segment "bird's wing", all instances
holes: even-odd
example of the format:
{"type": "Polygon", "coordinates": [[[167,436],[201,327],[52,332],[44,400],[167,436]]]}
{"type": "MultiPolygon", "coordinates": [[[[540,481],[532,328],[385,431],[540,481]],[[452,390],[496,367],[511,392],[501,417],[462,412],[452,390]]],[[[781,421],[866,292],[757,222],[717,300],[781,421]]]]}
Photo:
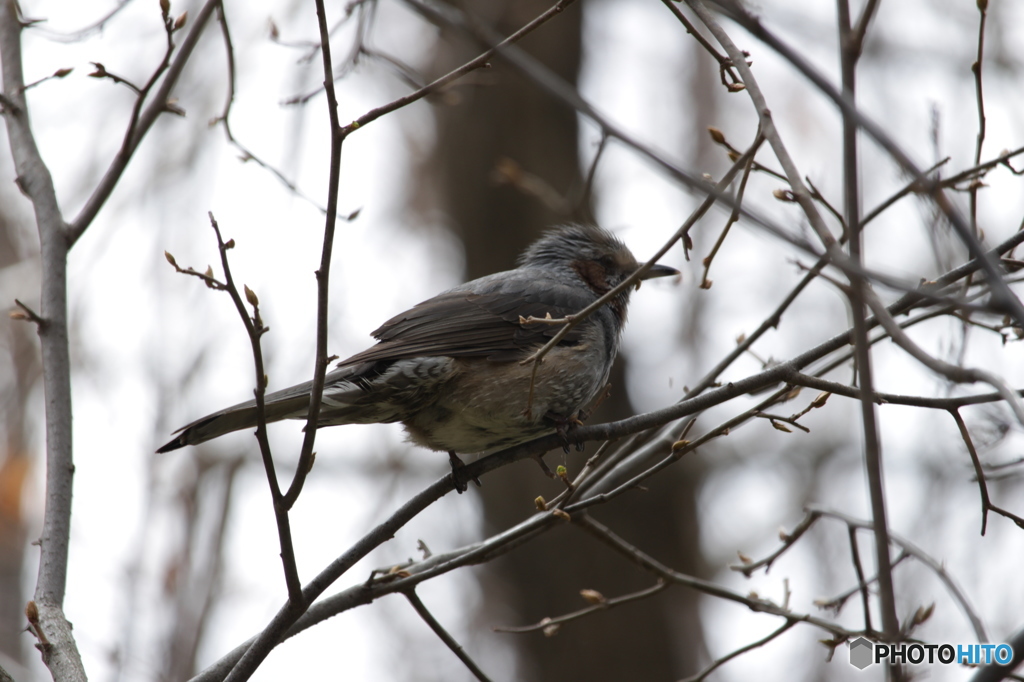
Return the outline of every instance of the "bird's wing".
{"type": "MultiPolygon", "coordinates": [[[[495,360],[508,361],[522,358],[524,351],[546,342],[559,331],[561,325],[540,323],[520,324],[520,318],[543,318],[548,315],[556,319],[577,313],[593,299],[568,287],[554,285],[534,288],[540,290],[527,294],[513,294],[501,292],[476,293],[460,290],[443,293],[396,316],[373,332],[378,344],[341,362],[338,366],[349,366],[361,363],[423,356],[486,357],[495,360]]],[[[580,341],[582,333],[581,325],[572,329],[561,343],[574,344],[580,341]]]]}

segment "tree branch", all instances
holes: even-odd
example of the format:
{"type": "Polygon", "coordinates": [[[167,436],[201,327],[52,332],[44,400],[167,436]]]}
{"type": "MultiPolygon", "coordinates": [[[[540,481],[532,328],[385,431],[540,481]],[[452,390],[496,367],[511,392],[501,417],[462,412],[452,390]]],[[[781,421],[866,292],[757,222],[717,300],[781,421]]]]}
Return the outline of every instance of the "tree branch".
{"type": "Polygon", "coordinates": [[[76,681],[86,679],[84,667],[63,608],[67,578],[74,473],[67,298],[67,255],[69,246],[51,175],[40,153],[30,126],[22,64],[21,39],[22,23],[15,0],[0,0],[0,62],[5,103],[4,117],[19,187],[32,203],[39,236],[42,274],[40,317],[42,321],[37,327],[41,345],[46,415],[46,492],[42,534],[39,540],[40,558],[34,600],[31,604],[38,625],[35,631],[39,638],[44,661],[55,679],[76,681]]]}
{"type": "Polygon", "coordinates": [[[195,16],[191,27],[176,55],[167,68],[160,86],[156,90],[148,106],[141,110],[144,94],[139,96],[121,147],[97,186],[77,216],[66,228],[69,247],[74,245],[90,225],[115,188],[139,144],[160,115],[167,111],[167,102],[205,27],[215,8],[220,4],[221,0],[207,0],[195,16]]]}

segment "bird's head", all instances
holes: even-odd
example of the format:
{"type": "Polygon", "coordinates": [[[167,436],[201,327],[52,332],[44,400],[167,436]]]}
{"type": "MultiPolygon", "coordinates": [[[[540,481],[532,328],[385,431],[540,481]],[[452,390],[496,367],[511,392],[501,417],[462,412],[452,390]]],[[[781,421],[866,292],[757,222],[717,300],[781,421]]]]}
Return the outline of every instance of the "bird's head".
{"type": "MultiPolygon", "coordinates": [[[[634,273],[640,265],[627,246],[609,232],[599,227],[587,225],[570,225],[549,231],[527,248],[519,260],[519,266],[543,268],[558,275],[560,279],[581,283],[600,297],[634,273]]],[[[620,319],[624,319],[630,291],[628,287],[609,304],[620,319]]],[[[643,275],[642,280],[680,274],[677,270],[668,266],[656,264],[643,275]]]]}

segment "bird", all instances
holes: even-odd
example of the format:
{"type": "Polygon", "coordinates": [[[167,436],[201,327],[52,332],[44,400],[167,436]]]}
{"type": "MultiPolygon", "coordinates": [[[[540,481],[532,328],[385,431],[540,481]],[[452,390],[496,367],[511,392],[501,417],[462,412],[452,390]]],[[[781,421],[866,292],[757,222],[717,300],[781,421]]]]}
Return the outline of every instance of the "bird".
{"type": "MultiPolygon", "coordinates": [[[[569,224],[546,231],[522,253],[514,269],[488,275],[451,288],[395,316],[371,333],[377,344],[340,362],[325,378],[318,426],[402,422],[412,443],[449,454],[458,491],[466,489],[456,474],[462,462],[458,455],[491,452],[556,432],[563,435],[577,423],[585,407],[603,392],[618,351],[632,287],[625,288],[574,327],[537,365],[525,361],[565,326],[558,322],[578,313],[634,273],[641,266],[626,245],[607,230],[591,224],[569,224]]],[[[205,416],[175,431],[175,437],[156,451],[164,453],[258,425],[254,399],[205,416]]],[[[265,395],[265,415],[267,423],[287,419],[307,420],[312,381],[306,382],[265,395]]],[[[640,280],[679,275],[677,269],[654,263],[640,280]]]]}

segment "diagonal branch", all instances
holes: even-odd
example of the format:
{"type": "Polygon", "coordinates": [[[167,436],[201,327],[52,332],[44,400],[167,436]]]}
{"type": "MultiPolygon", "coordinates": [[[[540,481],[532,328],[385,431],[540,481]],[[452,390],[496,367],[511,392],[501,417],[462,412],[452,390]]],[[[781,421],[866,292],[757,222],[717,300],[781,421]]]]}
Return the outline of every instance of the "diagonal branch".
{"type": "Polygon", "coordinates": [[[943,191],[943,184],[927,178],[907,154],[885,131],[879,124],[862,113],[851,100],[842,93],[810,62],[768,29],[740,3],[731,0],[719,3],[719,7],[727,10],[729,17],[791,64],[813,83],[818,90],[827,97],[873,139],[907,172],[916,180],[947,218],[973,258],[980,258],[983,270],[993,283],[995,299],[1020,325],[1024,327],[1024,305],[1009,288],[1003,278],[997,261],[985,255],[984,248],[963,217],[943,191]]]}
{"type": "Polygon", "coordinates": [[[155,91],[149,104],[142,110],[144,94],[138,100],[121,147],[86,203],[75,218],[67,227],[67,241],[72,247],[90,225],[117,185],[134,153],[145,136],[162,113],[166,112],[168,99],[184,68],[189,61],[208,21],[222,0],[207,0],[196,15],[192,26],[173,60],[169,63],[160,85],[155,91]]]}
{"type": "Polygon", "coordinates": [[[413,588],[403,593],[418,614],[431,629],[463,663],[477,679],[483,682],[488,682],[491,680],[468,655],[464,649],[438,621],[426,607],[413,588]]]}
{"type": "MultiPolygon", "coordinates": [[[[900,547],[916,559],[931,569],[946,587],[963,612],[971,626],[979,642],[988,642],[989,640],[983,624],[963,592],[947,571],[942,563],[929,555],[912,542],[896,533],[890,531],[889,536],[890,541],[900,547]]],[[[874,530],[874,524],[868,521],[860,520],[840,512],[813,506],[808,506],[806,510],[816,512],[823,516],[839,520],[854,528],[862,528],[868,530],[874,530]]]]}
{"type": "Polygon", "coordinates": [[[404,107],[427,96],[440,91],[453,82],[472,71],[485,66],[490,59],[503,47],[516,43],[555,16],[559,14],[576,0],[559,0],[555,4],[494,47],[485,51],[477,57],[441,77],[411,93],[370,111],[345,126],[346,135],[389,113],[404,107]]]}

